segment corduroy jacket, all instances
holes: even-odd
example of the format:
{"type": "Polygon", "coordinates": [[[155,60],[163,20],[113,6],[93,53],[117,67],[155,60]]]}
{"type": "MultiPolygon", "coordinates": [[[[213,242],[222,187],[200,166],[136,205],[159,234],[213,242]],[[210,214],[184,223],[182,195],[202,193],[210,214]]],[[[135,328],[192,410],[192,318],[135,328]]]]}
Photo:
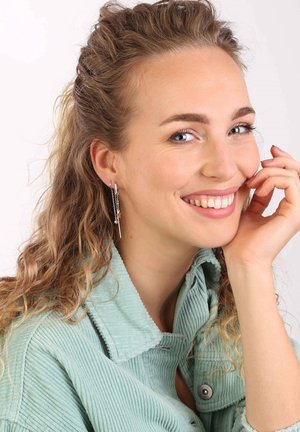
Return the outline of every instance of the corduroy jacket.
{"type": "MultiPolygon", "coordinates": [[[[216,316],[218,306],[217,289],[220,271],[220,266],[211,249],[200,249],[182,284],[177,301],[172,333],[161,332],[150,316],[131,280],[117,249],[113,244],[111,261],[107,275],[93,290],[85,305],[88,314],[77,324],[70,324],[63,320],[58,312],[49,312],[31,317],[14,330],[9,340],[5,356],[6,367],[0,383],[0,432],[178,432],[254,432],[246,419],[244,382],[236,370],[227,371],[231,365],[224,353],[217,333],[211,335],[211,344],[206,344],[201,329],[216,316]],[[194,396],[197,407],[196,413],[181,402],[176,393],[175,376],[178,367],[194,396]]],[[[300,432],[300,422],[281,430],[285,432],[300,432]]],[[[295,350],[300,360],[300,345],[292,339],[295,350]]]]}

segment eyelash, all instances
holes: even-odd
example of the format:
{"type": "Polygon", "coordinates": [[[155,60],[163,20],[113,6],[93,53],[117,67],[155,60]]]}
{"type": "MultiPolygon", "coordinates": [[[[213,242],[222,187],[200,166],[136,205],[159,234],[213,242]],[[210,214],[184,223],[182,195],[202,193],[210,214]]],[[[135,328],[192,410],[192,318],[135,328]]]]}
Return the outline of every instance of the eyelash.
{"type": "MultiPolygon", "coordinates": [[[[248,123],[239,123],[231,128],[231,130],[232,130],[239,127],[244,127],[246,130],[246,132],[237,135],[241,135],[248,134],[252,132],[256,129],[256,127],[248,123]]],[[[173,142],[185,142],[183,141],[178,141],[174,140],[174,137],[181,134],[188,134],[195,135],[194,132],[189,129],[184,129],[177,131],[174,135],[173,133],[169,139],[169,140],[173,142]]],[[[188,142],[190,141],[185,141],[188,142]]]]}
{"type": "Polygon", "coordinates": [[[231,129],[233,129],[237,127],[243,127],[247,130],[246,134],[250,133],[256,129],[256,127],[248,123],[240,123],[236,125],[231,129]]]}

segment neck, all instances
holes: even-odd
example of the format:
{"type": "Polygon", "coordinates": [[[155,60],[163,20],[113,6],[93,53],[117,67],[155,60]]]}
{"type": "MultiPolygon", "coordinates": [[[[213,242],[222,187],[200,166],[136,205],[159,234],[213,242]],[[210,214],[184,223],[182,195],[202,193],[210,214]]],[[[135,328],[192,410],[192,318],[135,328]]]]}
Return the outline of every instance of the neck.
{"type": "Polygon", "coordinates": [[[122,232],[122,238],[116,245],[132,281],[150,315],[161,331],[165,331],[172,332],[175,308],[178,294],[186,273],[191,265],[198,248],[171,243],[163,242],[161,237],[147,236],[128,235],[122,232]]]}

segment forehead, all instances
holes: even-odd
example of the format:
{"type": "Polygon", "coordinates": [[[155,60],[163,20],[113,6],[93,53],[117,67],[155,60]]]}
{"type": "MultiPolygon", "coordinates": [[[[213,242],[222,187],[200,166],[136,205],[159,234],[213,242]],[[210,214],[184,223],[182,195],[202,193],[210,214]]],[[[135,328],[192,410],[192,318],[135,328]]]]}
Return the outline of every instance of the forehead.
{"type": "Polygon", "coordinates": [[[232,113],[235,108],[249,102],[248,94],[242,70],[232,58],[224,51],[217,47],[205,47],[203,48],[188,48],[173,52],[156,55],[141,62],[135,71],[134,75],[136,79],[134,104],[137,114],[145,114],[160,117],[173,111],[178,112],[182,111],[193,112],[198,109],[207,111],[207,114],[221,104],[220,113],[228,107],[228,112],[232,113]]]}

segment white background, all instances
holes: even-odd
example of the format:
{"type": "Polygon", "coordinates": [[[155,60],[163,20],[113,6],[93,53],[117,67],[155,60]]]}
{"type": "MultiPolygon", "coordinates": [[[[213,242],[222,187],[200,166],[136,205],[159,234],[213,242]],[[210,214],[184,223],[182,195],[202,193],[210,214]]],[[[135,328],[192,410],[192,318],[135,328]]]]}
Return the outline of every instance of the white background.
{"type": "MultiPolygon", "coordinates": [[[[14,275],[19,246],[31,233],[34,207],[43,191],[44,181],[41,173],[48,154],[47,142],[53,130],[53,108],[56,97],[60,94],[65,84],[73,77],[80,48],[85,42],[92,26],[96,22],[101,1],[95,0],[11,0],[2,3],[0,19],[0,114],[1,135],[0,188],[1,209],[0,216],[0,275],[14,275]]],[[[265,139],[261,151],[262,158],[268,158],[270,145],[274,144],[288,151],[300,160],[299,124],[300,76],[300,52],[299,48],[300,32],[300,0],[287,0],[283,2],[276,0],[214,0],[221,18],[234,22],[233,27],[241,41],[249,49],[244,57],[248,65],[247,81],[252,103],[257,113],[257,127],[265,139]]],[[[277,290],[281,298],[280,309],[290,335],[300,341],[300,276],[299,272],[300,238],[299,233],[285,248],[275,263],[277,290]]]]}

